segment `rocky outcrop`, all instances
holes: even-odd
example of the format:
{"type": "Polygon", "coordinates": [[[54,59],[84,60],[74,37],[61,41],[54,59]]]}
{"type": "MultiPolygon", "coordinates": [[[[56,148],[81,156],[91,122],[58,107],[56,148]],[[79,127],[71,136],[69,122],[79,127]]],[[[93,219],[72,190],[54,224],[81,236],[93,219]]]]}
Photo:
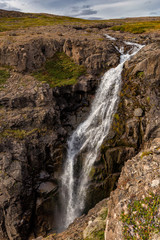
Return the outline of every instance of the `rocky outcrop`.
{"type": "MultiPolygon", "coordinates": [[[[140,227],[143,231],[144,228],[144,234],[146,230],[145,225],[147,222],[147,228],[150,230],[150,239],[154,239],[154,231],[157,229],[156,226],[159,226],[159,212],[160,207],[159,203],[155,201],[155,205],[154,216],[154,221],[152,221],[151,226],[147,221],[147,217],[141,213],[141,215],[138,219],[136,224],[139,224],[139,231],[135,227],[134,222],[130,223],[128,217],[128,225],[122,219],[123,213],[127,214],[129,210],[129,204],[132,205],[136,201],[141,201],[147,197],[153,198],[151,197],[151,193],[156,196],[160,196],[160,179],[159,175],[160,159],[160,139],[156,138],[137,155],[126,163],[123,169],[120,177],[118,183],[117,188],[111,195],[108,201],[107,205],[108,209],[108,213],[106,225],[105,238],[107,240],[123,240],[125,232],[124,226],[127,226],[127,234],[131,237],[135,237],[140,240],[140,227]]],[[[146,205],[149,217],[152,218],[149,214],[149,208],[152,203],[150,199],[150,206],[146,205]]],[[[136,208],[130,211],[135,211],[135,214],[139,214],[136,209],[136,208]]],[[[144,210],[145,212],[145,207],[143,203],[144,210]]]]}
{"type": "Polygon", "coordinates": [[[15,40],[8,36],[9,41],[4,41],[0,48],[0,64],[14,67],[19,72],[30,72],[34,70],[38,69],[45,63],[46,59],[52,58],[56,52],[61,52],[63,51],[77,63],[86,66],[89,74],[95,74],[93,75],[101,74],[105,70],[116,65],[119,59],[119,53],[115,48],[110,41],[105,40],[103,36],[102,41],[98,40],[98,34],[96,38],[94,37],[86,38],[83,33],[78,40],[77,36],[76,38],[77,31],[71,28],[67,27],[61,27],[61,32],[66,32],[69,34],[66,36],[60,36],[57,34],[55,35],[54,27],[49,29],[49,35],[43,36],[37,35],[34,37],[27,36],[28,40],[19,36],[14,36],[15,40]]]}

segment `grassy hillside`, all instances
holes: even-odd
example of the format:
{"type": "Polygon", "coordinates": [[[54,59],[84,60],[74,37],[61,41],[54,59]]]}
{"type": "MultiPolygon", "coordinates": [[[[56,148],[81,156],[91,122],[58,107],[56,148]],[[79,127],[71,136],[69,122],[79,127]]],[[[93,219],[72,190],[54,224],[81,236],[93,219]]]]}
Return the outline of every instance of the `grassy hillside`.
{"type": "Polygon", "coordinates": [[[134,33],[141,33],[148,32],[154,30],[160,30],[160,21],[144,21],[140,22],[128,22],[121,25],[117,25],[112,27],[111,29],[115,31],[127,32],[134,33]]]}
{"type": "Polygon", "coordinates": [[[14,18],[11,14],[11,17],[0,17],[0,32],[2,32],[12,30],[22,29],[30,27],[45,26],[47,26],[59,24],[72,24],[77,22],[80,23],[86,23],[90,22],[86,20],[73,18],[69,17],[59,16],[44,14],[25,14],[23,15],[18,17],[14,16],[14,18]]]}
{"type": "Polygon", "coordinates": [[[25,13],[10,11],[0,10],[0,32],[1,32],[12,30],[23,29],[30,27],[44,26],[48,26],[60,24],[69,25],[75,24],[79,25],[98,24],[107,24],[109,23],[111,29],[115,31],[127,32],[136,33],[141,33],[150,31],[155,30],[160,30],[160,17],[156,17],[136,18],[116,19],[108,20],[88,20],[77,18],[68,17],[64,16],[60,16],[48,14],[41,14],[25,13]]]}

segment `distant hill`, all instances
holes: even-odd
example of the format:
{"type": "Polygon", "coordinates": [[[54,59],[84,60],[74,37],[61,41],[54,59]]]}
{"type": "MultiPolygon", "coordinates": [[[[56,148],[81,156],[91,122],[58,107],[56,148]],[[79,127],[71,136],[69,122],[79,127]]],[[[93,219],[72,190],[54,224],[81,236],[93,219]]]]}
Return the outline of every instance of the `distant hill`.
{"type": "Polygon", "coordinates": [[[70,25],[85,26],[90,27],[91,25],[95,28],[95,24],[100,26],[101,24],[105,25],[115,31],[135,33],[139,33],[148,32],[152,30],[160,30],[160,17],[143,17],[131,18],[119,19],[97,20],[89,20],[64,16],[55,15],[51,14],[43,13],[25,13],[17,11],[14,11],[0,10],[0,32],[3,32],[12,30],[23,29],[31,27],[48,26],[57,25],[61,24],[62,25],[70,25]]]}

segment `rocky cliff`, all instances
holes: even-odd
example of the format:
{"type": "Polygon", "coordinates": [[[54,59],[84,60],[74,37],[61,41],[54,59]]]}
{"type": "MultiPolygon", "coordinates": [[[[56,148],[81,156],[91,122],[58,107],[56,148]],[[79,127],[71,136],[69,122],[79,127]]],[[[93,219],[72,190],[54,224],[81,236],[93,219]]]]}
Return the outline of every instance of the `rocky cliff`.
{"type": "MultiPolygon", "coordinates": [[[[98,202],[109,195],[111,191],[116,187],[117,181],[121,173],[118,186],[127,178],[128,185],[122,184],[128,193],[126,199],[119,188],[112,194],[110,198],[102,202],[85,217],[79,219],[65,233],[50,237],[58,239],[98,239],[95,233],[99,232],[103,237],[106,215],[106,207],[108,211],[106,237],[110,235],[110,239],[121,239],[118,234],[122,234],[122,222],[120,222],[121,229],[117,232],[119,228],[119,219],[121,208],[116,212],[119,201],[129,201],[132,197],[129,189],[132,184],[135,192],[133,199],[141,199],[140,190],[148,183],[144,177],[140,186],[131,181],[132,177],[139,178],[145,169],[158,167],[158,148],[160,119],[159,114],[159,77],[160,73],[159,60],[160,56],[159,33],[133,35],[133,34],[114,33],[108,30],[108,26],[104,25],[79,27],[74,26],[64,26],[40,27],[14,31],[4,33],[1,37],[0,52],[1,75],[6,71],[8,75],[6,82],[1,81],[0,90],[0,214],[0,232],[1,240],[23,240],[47,234],[55,229],[56,223],[55,214],[57,210],[59,183],[66,151],[66,141],[77,125],[85,119],[90,109],[90,105],[101,77],[106,70],[117,65],[119,61],[119,52],[112,41],[104,37],[104,33],[110,33],[117,38],[116,45],[125,47],[121,40],[130,40],[147,44],[136,56],[126,63],[123,72],[123,81],[119,105],[108,137],[101,148],[98,158],[90,174],[89,193],[87,199],[86,212],[98,202]],[[78,79],[76,84],[52,88],[49,84],[37,80],[33,73],[42,67],[48,59],[52,59],[57,52],[63,52],[77,64],[86,67],[86,73],[78,79]],[[143,147],[150,149],[142,152],[126,164],[121,174],[124,162],[136,155],[143,147]],[[140,174],[130,176],[132,169],[140,174]],[[145,151],[149,152],[145,158],[141,157],[145,151]],[[148,161],[154,162],[149,166],[148,161]],[[156,145],[153,141],[156,137],[156,145]],[[95,225],[100,226],[96,230],[95,225]],[[111,225],[115,226],[113,230],[111,225]]],[[[158,194],[158,171],[151,178],[154,194],[158,194]]]]}
{"type": "Polygon", "coordinates": [[[11,66],[10,72],[10,76],[6,82],[2,84],[0,96],[1,128],[0,140],[1,158],[0,164],[1,168],[0,172],[1,176],[0,181],[1,187],[0,204],[1,208],[0,229],[1,235],[5,239],[27,239],[30,233],[34,231],[36,235],[47,232],[54,227],[53,218],[58,196],[58,183],[62,170],[62,166],[66,149],[66,140],[72,131],[85,117],[89,110],[89,106],[100,79],[100,74],[106,69],[117,64],[119,60],[119,53],[113,46],[110,41],[104,41],[102,45],[100,41],[94,38],[88,39],[82,37],[81,41],[75,37],[73,29],[67,29],[68,35],[72,33],[73,35],[72,39],[56,35],[53,29],[54,36],[46,37],[33,37],[30,39],[15,36],[17,40],[10,43],[3,42],[0,49],[0,61],[2,66],[11,66]],[[63,51],[76,62],[87,67],[87,73],[74,85],[51,88],[48,84],[37,81],[31,74],[36,69],[40,68],[47,59],[51,59],[54,54],[63,51]]]}

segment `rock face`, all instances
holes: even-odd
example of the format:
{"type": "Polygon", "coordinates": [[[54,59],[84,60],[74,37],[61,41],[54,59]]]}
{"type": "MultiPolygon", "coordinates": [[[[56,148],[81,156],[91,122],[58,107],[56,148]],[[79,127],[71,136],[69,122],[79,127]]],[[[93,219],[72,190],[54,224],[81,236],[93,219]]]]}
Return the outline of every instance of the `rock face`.
{"type": "Polygon", "coordinates": [[[80,33],[68,27],[60,29],[63,32],[67,32],[68,36],[60,36],[57,34],[55,34],[55,28],[49,28],[48,31],[49,33],[42,37],[37,35],[34,37],[27,36],[28,40],[18,36],[15,36],[15,41],[4,41],[0,48],[0,65],[14,66],[18,72],[30,72],[41,67],[45,63],[46,59],[52,58],[56,52],[65,52],[68,56],[73,58],[76,63],[86,66],[88,71],[87,72],[91,74],[99,74],[106,69],[116,65],[119,59],[119,53],[112,44],[111,42],[104,39],[101,39],[104,41],[97,40],[98,35],[90,38],[85,38],[82,34],[78,39],[76,35],[80,33]]]}
{"type": "MultiPolygon", "coordinates": [[[[150,196],[151,193],[159,197],[160,195],[160,178],[159,174],[160,160],[160,138],[156,138],[153,140],[149,141],[139,153],[134,157],[126,162],[123,168],[117,185],[117,189],[112,192],[109,198],[105,199],[101,202],[96,205],[93,209],[91,209],[87,215],[76,219],[69,227],[66,231],[60,234],[54,235],[51,234],[49,237],[42,239],[56,240],[69,239],[76,240],[80,239],[87,240],[103,239],[110,240],[124,240],[123,230],[124,230],[121,216],[123,212],[126,213],[128,212],[128,205],[136,201],[140,201],[150,196]],[[104,221],[106,222],[106,228],[105,230],[104,221]]],[[[154,203],[156,209],[154,217],[158,221],[156,225],[159,226],[159,216],[160,206],[157,200],[157,207],[154,203]]],[[[155,233],[153,229],[150,235],[152,240],[159,239],[159,234],[155,233]]],[[[133,237],[133,222],[129,225],[127,221],[128,230],[133,237]]],[[[142,220],[144,220],[139,218],[142,222],[140,223],[140,227],[144,225],[142,220]]],[[[136,213],[137,217],[140,213],[136,213]]],[[[136,239],[141,239],[136,236],[136,239]]],[[[152,220],[151,225],[152,227],[153,222],[152,220]]]]}
{"type": "MultiPolygon", "coordinates": [[[[160,195],[160,179],[159,175],[160,159],[160,153],[159,149],[160,145],[160,138],[154,140],[150,143],[150,147],[148,146],[140,153],[130,160],[128,160],[123,169],[120,177],[118,183],[117,188],[111,195],[108,201],[107,205],[108,209],[108,213],[106,225],[105,238],[107,240],[121,240],[125,239],[123,233],[123,224],[121,218],[123,210],[126,213],[128,210],[128,205],[135,201],[144,199],[145,197],[150,195],[151,192],[158,196],[160,195]]],[[[136,237],[136,233],[134,233],[133,226],[132,224],[128,225],[129,233],[136,237]]],[[[153,238],[150,239],[155,239],[155,234],[158,240],[158,236],[153,232],[153,238]]],[[[157,216],[158,223],[159,225],[159,216],[155,215],[155,219],[157,216]]],[[[158,209],[160,210],[160,206],[157,205],[158,209]]],[[[141,224],[143,225],[143,221],[141,224]]]]}
{"type": "Polygon", "coordinates": [[[160,82],[159,73],[160,65],[159,67],[160,54],[159,43],[155,44],[152,44],[145,47],[135,56],[125,64],[122,76],[122,89],[120,95],[120,100],[118,110],[114,117],[114,120],[108,137],[101,147],[101,153],[92,170],[92,180],[90,189],[90,203],[94,200],[94,189],[92,196],[92,189],[99,185],[99,194],[103,194],[109,187],[112,191],[116,187],[115,184],[121,171],[124,162],[134,156],[141,148],[145,142],[156,137],[160,137],[159,127],[160,125],[160,116],[159,105],[160,101],[159,82],[160,82]]]}
{"type": "MultiPolygon", "coordinates": [[[[107,203],[107,199],[103,199],[103,200],[99,202],[96,206],[89,211],[87,215],[83,215],[75,220],[68,228],[68,229],[61,233],[57,234],[51,234],[46,238],[41,238],[44,240],[46,239],[51,240],[62,240],[66,239],[77,240],[88,239],[95,240],[99,240],[104,234],[105,225],[105,221],[107,216],[107,207],[106,209],[107,203]]],[[[38,239],[39,238],[35,239],[38,240],[38,239]]]]}
{"type": "Polygon", "coordinates": [[[67,135],[85,116],[87,110],[86,103],[89,105],[90,97],[94,93],[90,92],[79,91],[78,85],[74,87],[70,86],[57,89],[50,89],[47,84],[40,85],[33,78],[14,73],[8,81],[7,87],[1,94],[0,102],[1,104],[1,121],[0,162],[0,187],[1,191],[0,195],[1,219],[0,231],[3,238],[16,239],[27,239],[26,232],[30,232],[32,225],[37,233],[53,227],[50,224],[54,221],[48,217],[53,217],[54,203],[53,198],[58,192],[58,179],[62,170],[63,157],[65,153],[67,135]],[[19,82],[16,89],[16,82],[21,78],[23,83],[18,91],[19,82]]]}
{"type": "MultiPolygon", "coordinates": [[[[148,194],[152,192],[157,195],[159,195],[159,165],[160,161],[159,156],[160,132],[160,113],[159,109],[160,97],[159,86],[160,82],[159,75],[159,68],[160,53],[159,44],[153,44],[146,47],[128,62],[125,65],[123,76],[124,83],[121,95],[123,109],[128,116],[127,117],[125,134],[128,134],[128,139],[134,138],[131,143],[136,144],[145,144],[144,150],[131,160],[126,163],[121,174],[116,191],[113,192],[108,203],[108,213],[105,237],[106,240],[109,239],[124,239],[122,228],[122,222],[120,220],[123,209],[125,211],[129,203],[135,200],[141,200],[148,194]],[[125,110],[129,107],[134,113],[134,122],[130,120],[131,112],[125,110]],[[136,138],[139,129],[139,141],[137,137],[136,138]]],[[[120,105],[118,110],[120,113],[120,105]]]]}
{"type": "MultiPolygon", "coordinates": [[[[90,187],[90,196],[93,195],[88,203],[96,202],[96,197],[99,193],[103,194],[106,190],[106,183],[111,176],[111,183],[107,185],[110,187],[115,183],[113,176],[117,176],[121,173],[116,190],[112,192],[107,205],[108,213],[106,227],[105,238],[111,240],[125,239],[123,235],[123,225],[121,219],[121,215],[123,211],[127,211],[128,204],[137,200],[141,201],[152,192],[154,194],[159,196],[160,183],[159,174],[159,165],[160,161],[159,156],[160,137],[159,132],[160,128],[159,117],[160,112],[159,109],[160,96],[159,91],[159,59],[160,55],[159,48],[159,43],[144,47],[138,54],[125,64],[123,75],[123,84],[120,96],[120,101],[118,109],[113,122],[112,129],[110,130],[109,139],[106,139],[102,147],[100,155],[92,171],[90,187]],[[122,170],[123,163],[129,158],[132,159],[127,162],[122,170]],[[96,190],[91,190],[97,185],[97,194],[92,194],[96,190]],[[154,54],[156,54],[156,58],[154,58],[154,54]],[[145,64],[141,63],[145,60],[145,64]],[[141,149],[141,153],[137,154],[141,149]]],[[[153,232],[153,239],[158,236],[153,232]]],[[[132,224],[129,228],[132,234],[132,224]]],[[[59,236],[54,236],[53,239],[58,239],[59,236]]],[[[68,232],[63,232],[64,236],[68,232]]],[[[77,239],[73,237],[72,239],[77,239]]]]}
{"type": "Polygon", "coordinates": [[[99,74],[109,67],[117,65],[119,58],[119,53],[108,40],[102,44],[98,41],[80,41],[76,39],[60,39],[56,34],[55,39],[43,38],[30,39],[26,42],[24,38],[18,42],[7,45],[8,43],[2,44],[0,48],[0,63],[3,65],[10,65],[14,67],[10,72],[10,77],[1,89],[0,96],[0,174],[0,233],[1,239],[8,239],[13,240],[28,239],[30,233],[34,232],[34,236],[43,235],[53,229],[55,221],[54,216],[56,209],[59,188],[58,186],[59,178],[62,172],[62,167],[66,150],[66,139],[77,125],[85,118],[89,110],[90,103],[93,97],[100,78],[99,74]],[[35,80],[29,73],[37,68],[41,67],[47,58],[51,58],[58,51],[64,51],[67,55],[72,57],[78,64],[84,64],[87,68],[87,75],[79,79],[78,83],[73,86],[58,87],[51,89],[48,84],[43,84],[35,80]]]}

